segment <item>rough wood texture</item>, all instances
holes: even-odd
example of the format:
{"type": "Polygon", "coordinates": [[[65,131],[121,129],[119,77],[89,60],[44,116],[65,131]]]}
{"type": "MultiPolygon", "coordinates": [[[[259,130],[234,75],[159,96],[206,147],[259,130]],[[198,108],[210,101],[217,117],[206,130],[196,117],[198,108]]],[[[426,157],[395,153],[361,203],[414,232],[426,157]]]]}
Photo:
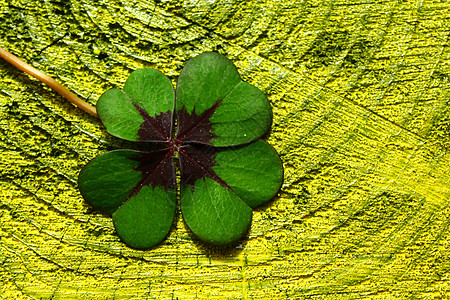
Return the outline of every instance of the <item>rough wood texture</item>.
{"type": "Polygon", "coordinates": [[[2,298],[75,299],[181,298],[244,299],[273,298],[350,299],[354,298],[393,299],[411,298],[440,299],[449,296],[450,257],[450,185],[450,120],[449,99],[450,53],[449,42],[450,4],[446,1],[287,1],[252,0],[185,1],[89,0],[0,0],[0,45],[55,78],[92,104],[109,87],[121,87],[129,73],[136,68],[156,67],[175,80],[186,60],[205,51],[219,51],[234,61],[245,80],[259,87],[269,96],[274,112],[274,125],[267,139],[281,154],[285,169],[285,182],[277,199],[255,211],[250,232],[240,244],[228,249],[210,248],[196,241],[179,216],[167,240],[154,250],[139,251],[126,248],[114,232],[110,217],[96,213],[85,204],[77,189],[76,180],[80,168],[96,155],[119,146],[120,142],[108,136],[98,120],[75,108],[54,92],[0,60],[0,294],[2,298]]]}

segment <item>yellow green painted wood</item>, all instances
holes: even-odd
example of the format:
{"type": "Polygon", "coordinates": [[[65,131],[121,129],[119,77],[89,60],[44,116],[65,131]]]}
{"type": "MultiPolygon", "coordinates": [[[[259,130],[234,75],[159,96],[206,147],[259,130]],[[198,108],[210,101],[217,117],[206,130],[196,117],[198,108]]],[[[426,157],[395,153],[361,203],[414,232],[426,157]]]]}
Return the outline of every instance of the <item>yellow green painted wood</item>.
{"type": "Polygon", "coordinates": [[[76,186],[77,172],[93,157],[121,145],[119,141],[107,135],[99,121],[74,107],[51,90],[2,61],[0,68],[0,295],[5,298],[68,299],[172,299],[255,299],[262,298],[285,299],[403,299],[407,298],[444,299],[450,294],[450,207],[450,109],[450,57],[449,38],[450,6],[447,1],[235,1],[115,1],[72,0],[68,1],[0,0],[0,45],[55,78],[92,104],[109,88],[122,86],[131,71],[143,67],[158,68],[174,81],[187,59],[206,51],[218,51],[233,60],[244,80],[258,87],[267,94],[274,111],[273,131],[265,138],[280,153],[285,169],[285,183],[275,201],[256,210],[248,236],[241,243],[230,249],[211,248],[196,240],[179,217],[166,240],[157,248],[147,251],[132,250],[121,242],[114,231],[111,218],[97,213],[85,204],[76,186]]]}

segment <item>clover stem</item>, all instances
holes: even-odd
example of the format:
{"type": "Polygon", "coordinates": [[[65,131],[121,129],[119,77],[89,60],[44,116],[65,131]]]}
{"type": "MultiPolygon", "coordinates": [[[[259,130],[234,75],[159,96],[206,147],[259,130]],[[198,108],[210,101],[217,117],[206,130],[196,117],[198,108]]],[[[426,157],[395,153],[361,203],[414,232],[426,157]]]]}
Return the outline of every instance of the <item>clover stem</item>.
{"type": "Polygon", "coordinates": [[[17,57],[0,47],[0,57],[24,72],[44,83],[53,89],[58,93],[65,98],[74,105],[95,117],[98,117],[97,113],[96,108],[82,100],[77,96],[55,80],[46,74],[39,70],[26,63],[17,57]]]}

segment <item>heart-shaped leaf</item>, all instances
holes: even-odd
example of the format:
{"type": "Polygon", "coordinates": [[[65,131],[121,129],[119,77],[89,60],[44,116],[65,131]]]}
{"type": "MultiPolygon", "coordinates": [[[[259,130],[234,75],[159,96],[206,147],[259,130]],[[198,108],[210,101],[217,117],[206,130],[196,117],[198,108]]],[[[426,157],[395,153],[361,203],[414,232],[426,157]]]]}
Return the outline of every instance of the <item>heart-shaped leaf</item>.
{"type": "Polygon", "coordinates": [[[161,142],[170,140],[172,128],[174,104],[174,89],[169,79],[159,71],[154,69],[140,69],[131,73],[125,84],[123,91],[116,89],[112,89],[104,93],[100,98],[97,104],[97,110],[99,116],[109,133],[117,137],[130,141],[161,142]]]}
{"type": "Polygon", "coordinates": [[[170,229],[174,215],[175,209],[176,185],[174,168],[171,150],[156,151],[147,153],[127,150],[116,150],[101,155],[88,163],[80,172],[78,182],[81,193],[86,201],[94,207],[101,211],[112,215],[114,224],[119,235],[128,245],[137,248],[148,248],[160,242],[166,236],[170,229]]]}
{"type": "Polygon", "coordinates": [[[113,221],[117,232],[123,241],[132,247],[141,249],[151,247],[157,244],[166,237],[171,227],[174,217],[175,207],[176,189],[165,190],[159,186],[155,188],[148,186],[143,186],[137,194],[129,198],[118,210],[113,213],[113,221]]]}
{"type": "Polygon", "coordinates": [[[254,140],[264,134],[270,127],[272,119],[272,113],[270,105],[265,95],[257,88],[247,83],[242,81],[236,68],[230,60],[219,54],[211,52],[202,54],[188,61],[181,73],[178,80],[176,92],[176,106],[178,122],[177,139],[185,143],[201,143],[219,147],[240,145],[254,140]]]}
{"type": "Polygon", "coordinates": [[[281,161],[278,155],[272,146],[261,140],[258,140],[250,144],[238,148],[219,151],[216,155],[215,160],[215,166],[212,168],[217,175],[240,197],[251,207],[254,208],[266,202],[274,197],[279,190],[283,179],[283,170],[281,161]]]}
{"type": "Polygon", "coordinates": [[[277,154],[271,146],[262,141],[256,141],[251,144],[236,148],[220,149],[202,146],[187,146],[180,150],[181,186],[181,207],[184,220],[191,230],[203,240],[213,244],[229,244],[242,236],[250,224],[251,214],[251,208],[258,206],[272,198],[278,191],[282,182],[283,175],[281,162],[277,154]]]}
{"type": "Polygon", "coordinates": [[[241,237],[247,230],[251,222],[252,209],[230,189],[223,186],[219,183],[209,178],[205,178],[196,181],[194,187],[181,185],[181,208],[184,219],[189,228],[201,239],[209,243],[217,245],[225,245],[235,241],[241,237]]]}
{"type": "Polygon", "coordinates": [[[80,191],[88,203],[101,211],[111,214],[118,234],[128,245],[137,248],[151,247],[161,242],[170,230],[175,210],[176,180],[173,158],[175,151],[179,153],[181,182],[181,210],[186,223],[195,235],[206,242],[217,245],[229,244],[243,236],[250,226],[253,208],[271,199],[281,187],[283,173],[281,162],[274,149],[264,141],[254,141],[270,128],[272,113],[268,100],[259,89],[242,81],[234,65],[225,57],[215,53],[206,53],[189,60],[179,77],[175,100],[171,81],[159,71],[148,69],[137,70],[130,75],[123,90],[112,89],[102,95],[97,106],[98,114],[108,131],[113,135],[130,141],[161,142],[166,146],[163,150],[148,152],[125,150],[112,151],[97,157],[84,167],[79,176],[80,191]],[[176,139],[171,136],[175,101],[178,121],[176,139]]]}

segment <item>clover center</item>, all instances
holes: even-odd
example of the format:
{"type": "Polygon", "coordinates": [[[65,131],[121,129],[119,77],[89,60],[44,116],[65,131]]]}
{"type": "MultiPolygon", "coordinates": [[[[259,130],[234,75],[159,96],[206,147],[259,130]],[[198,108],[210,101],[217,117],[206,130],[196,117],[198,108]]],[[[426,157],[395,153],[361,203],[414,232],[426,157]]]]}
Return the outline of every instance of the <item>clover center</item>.
{"type": "Polygon", "coordinates": [[[179,151],[181,146],[181,142],[177,140],[175,140],[171,138],[166,141],[166,142],[170,150],[171,148],[173,151],[177,151],[177,152],[179,151]]]}

